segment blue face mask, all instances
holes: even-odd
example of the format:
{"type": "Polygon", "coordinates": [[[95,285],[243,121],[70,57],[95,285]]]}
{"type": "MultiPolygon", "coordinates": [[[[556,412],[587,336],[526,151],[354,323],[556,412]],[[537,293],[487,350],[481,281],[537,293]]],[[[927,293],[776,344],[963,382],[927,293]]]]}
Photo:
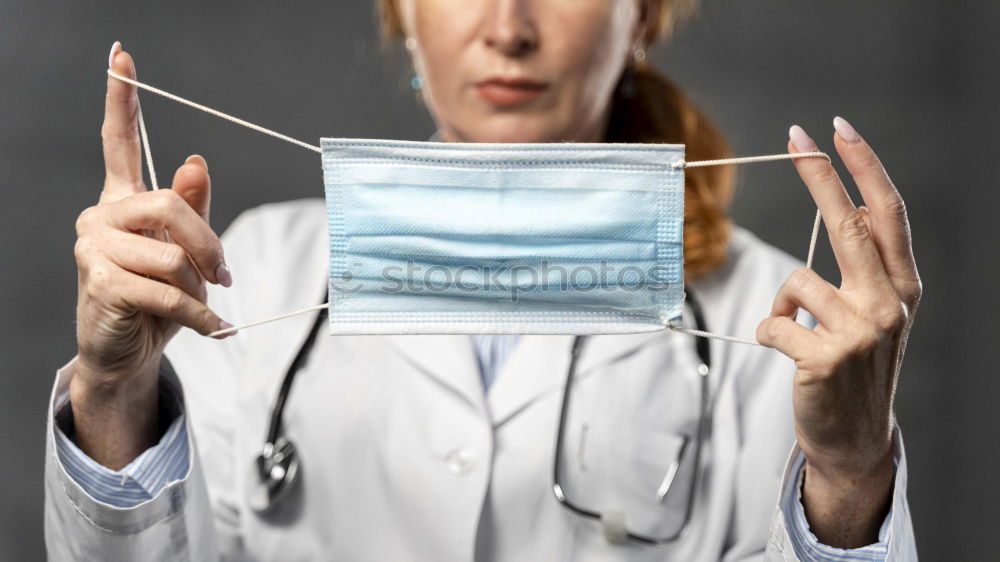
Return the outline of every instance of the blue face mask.
{"type": "Polygon", "coordinates": [[[332,334],[493,333],[586,334],[654,331],[679,318],[684,301],[683,248],[684,184],[683,145],[580,144],[468,144],[337,139],[321,139],[330,239],[329,317],[332,334]]]}

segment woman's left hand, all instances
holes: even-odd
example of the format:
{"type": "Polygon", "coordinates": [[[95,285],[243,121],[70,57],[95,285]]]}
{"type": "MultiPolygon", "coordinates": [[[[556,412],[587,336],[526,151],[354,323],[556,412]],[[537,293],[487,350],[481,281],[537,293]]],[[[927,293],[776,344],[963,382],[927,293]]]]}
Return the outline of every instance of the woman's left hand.
{"type": "MultiPolygon", "coordinates": [[[[807,460],[803,502],[811,530],[822,543],[843,548],[855,548],[875,542],[890,501],[893,472],[892,445],[894,393],[907,339],[922,290],[912,251],[910,229],[903,200],[874,152],[845,120],[835,119],[834,146],[856,182],[867,207],[855,207],[831,163],[819,158],[795,158],[794,164],[820,210],[842,277],[839,289],[806,267],[792,273],[776,295],[771,314],[756,329],[761,344],[777,349],[795,361],[797,369],[793,385],[793,406],[797,441],[807,460]],[[798,307],[807,310],[819,321],[811,331],[793,320],[798,307]]],[[[789,152],[819,151],[814,141],[797,125],[790,132],[789,152]]]]}

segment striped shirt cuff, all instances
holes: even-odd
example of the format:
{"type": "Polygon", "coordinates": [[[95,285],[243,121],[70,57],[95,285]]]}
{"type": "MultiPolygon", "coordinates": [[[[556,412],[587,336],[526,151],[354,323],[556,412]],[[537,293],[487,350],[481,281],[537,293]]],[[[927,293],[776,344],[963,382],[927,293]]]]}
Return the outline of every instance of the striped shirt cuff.
{"type": "MultiPolygon", "coordinates": [[[[879,542],[856,549],[842,549],[822,544],[810,530],[801,500],[802,486],[804,479],[805,455],[799,450],[793,465],[792,474],[796,475],[793,481],[789,481],[789,487],[783,492],[782,507],[790,539],[799,560],[840,561],[885,561],[887,556],[892,515],[891,508],[879,530],[878,536],[879,542]]],[[[894,442],[895,455],[898,455],[899,447],[894,442]]],[[[894,468],[898,465],[899,459],[894,457],[894,468]]],[[[894,440],[898,439],[898,432],[894,436],[894,440]]]]}
{"type": "Polygon", "coordinates": [[[173,418],[158,444],[146,450],[121,470],[112,470],[99,464],[79,449],[71,437],[73,433],[72,411],[67,400],[55,407],[54,431],[56,448],[59,461],[72,479],[95,500],[118,508],[130,508],[153,498],[168,484],[183,479],[189,468],[189,450],[185,416],[180,410],[178,393],[161,379],[161,411],[167,419],[173,418]]]}

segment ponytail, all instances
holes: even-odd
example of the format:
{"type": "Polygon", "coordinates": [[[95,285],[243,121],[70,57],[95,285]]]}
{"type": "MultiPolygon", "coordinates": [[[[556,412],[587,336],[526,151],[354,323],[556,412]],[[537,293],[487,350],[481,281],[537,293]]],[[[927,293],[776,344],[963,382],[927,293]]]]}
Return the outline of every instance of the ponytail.
{"type": "MultiPolygon", "coordinates": [[[[672,81],[646,64],[640,62],[625,71],[613,99],[607,134],[607,142],[652,143],[677,143],[686,145],[685,159],[689,161],[726,158],[732,156],[728,145],[721,133],[704,112],[689,100],[672,81]]],[[[734,173],[731,166],[692,168],[685,170],[685,202],[684,235],[685,277],[689,281],[710,272],[724,263],[732,225],[727,213],[734,185],[734,173]]]]}

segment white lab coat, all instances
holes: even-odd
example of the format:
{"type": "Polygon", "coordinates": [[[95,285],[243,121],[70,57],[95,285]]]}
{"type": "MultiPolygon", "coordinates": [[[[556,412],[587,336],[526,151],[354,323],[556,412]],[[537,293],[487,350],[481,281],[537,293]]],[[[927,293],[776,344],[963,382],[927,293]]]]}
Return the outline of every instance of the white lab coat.
{"type": "MultiPolygon", "coordinates": [[[[189,473],[151,500],[126,510],[96,502],[67,475],[54,451],[51,406],[64,400],[73,371],[72,362],[58,373],[50,405],[46,476],[46,540],[51,560],[251,559],[256,560],[440,561],[787,560],[795,558],[777,499],[787,481],[794,440],[790,393],[793,362],[772,349],[712,341],[713,370],[710,376],[712,420],[691,522],[681,541],[658,547],[607,542],[598,522],[575,515],[555,502],[551,479],[556,430],[572,336],[522,336],[487,394],[483,392],[469,336],[321,336],[293,386],[283,420],[287,435],[297,444],[302,464],[301,486],[274,518],[261,518],[249,509],[244,492],[281,379],[315,319],[310,314],[251,329],[220,342],[183,329],[166,350],[184,390],[192,462],[189,473]]],[[[690,336],[665,332],[590,337],[581,354],[567,438],[569,488],[580,500],[620,502],[640,526],[678,515],[651,500],[668,460],[676,457],[680,434],[693,432],[697,418],[694,341],[690,336]]],[[[210,303],[221,317],[237,324],[320,303],[326,287],[327,235],[324,202],[311,200],[264,206],[242,215],[223,238],[235,282],[231,289],[210,288],[210,303]]],[[[725,266],[689,286],[702,303],[710,331],[753,337],[758,322],[768,314],[774,293],[799,262],[737,227],[725,266]]],[[[889,557],[895,560],[916,559],[905,493],[906,463],[900,456],[894,492],[889,557]]]]}

